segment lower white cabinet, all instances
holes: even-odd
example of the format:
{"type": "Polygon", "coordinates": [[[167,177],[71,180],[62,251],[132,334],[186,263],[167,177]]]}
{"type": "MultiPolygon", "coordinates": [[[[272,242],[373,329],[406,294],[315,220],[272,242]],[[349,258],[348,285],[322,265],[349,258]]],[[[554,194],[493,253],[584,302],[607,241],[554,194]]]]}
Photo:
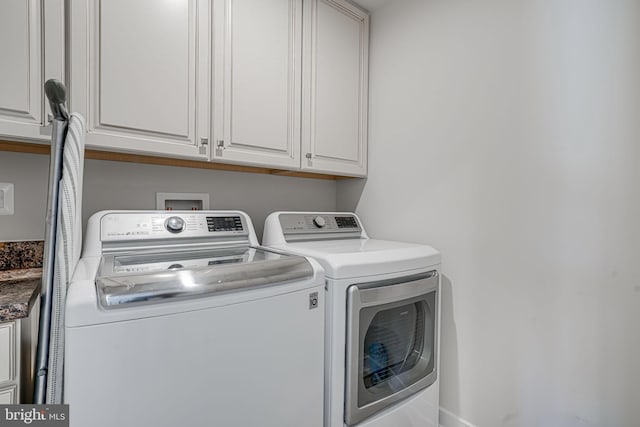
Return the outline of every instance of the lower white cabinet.
{"type": "Polygon", "coordinates": [[[344,0],[308,0],[305,9],[303,96],[302,149],[303,155],[302,170],[357,176],[366,176],[367,168],[368,62],[369,15],[344,0]]]}
{"type": "Polygon", "coordinates": [[[32,306],[28,317],[0,323],[0,404],[6,404],[29,403],[33,401],[33,388],[39,317],[39,310],[40,306],[38,297],[32,306]]]}
{"type": "Polygon", "coordinates": [[[12,322],[0,323],[0,403],[10,404],[17,403],[20,390],[20,378],[19,374],[20,370],[20,321],[10,321],[12,322]]]}
{"type": "Polygon", "coordinates": [[[16,386],[8,386],[10,387],[6,387],[0,388],[0,404],[16,404],[17,388],[16,386]]]}

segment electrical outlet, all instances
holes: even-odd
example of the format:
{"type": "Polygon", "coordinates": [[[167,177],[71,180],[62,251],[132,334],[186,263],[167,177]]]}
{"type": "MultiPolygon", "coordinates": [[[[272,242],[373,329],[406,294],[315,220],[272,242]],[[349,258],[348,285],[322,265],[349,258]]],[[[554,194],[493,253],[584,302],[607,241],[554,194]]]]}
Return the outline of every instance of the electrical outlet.
{"type": "Polygon", "coordinates": [[[11,183],[0,183],[0,215],[14,215],[14,185],[11,183]]]}

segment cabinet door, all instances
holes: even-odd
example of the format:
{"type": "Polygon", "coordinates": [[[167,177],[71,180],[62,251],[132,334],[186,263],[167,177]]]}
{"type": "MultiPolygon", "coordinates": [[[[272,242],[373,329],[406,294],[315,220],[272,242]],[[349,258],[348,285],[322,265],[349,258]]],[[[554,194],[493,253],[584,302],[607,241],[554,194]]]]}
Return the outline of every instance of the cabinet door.
{"type": "Polygon", "coordinates": [[[16,322],[8,322],[0,324],[0,384],[12,381],[14,381],[16,374],[16,356],[17,352],[16,343],[16,322]]]}
{"type": "Polygon", "coordinates": [[[302,146],[304,157],[301,168],[307,170],[365,177],[367,164],[367,116],[369,16],[364,12],[343,0],[309,0],[305,9],[303,96],[302,146]]]}
{"type": "Polygon", "coordinates": [[[15,404],[17,403],[16,399],[17,393],[16,391],[17,387],[15,386],[11,386],[4,388],[0,388],[0,405],[4,405],[15,404]]]}
{"type": "Polygon", "coordinates": [[[302,0],[217,0],[214,12],[215,43],[214,62],[214,89],[215,111],[214,132],[216,143],[213,158],[224,162],[271,166],[281,168],[300,169],[300,133],[302,0]]]}
{"type": "Polygon", "coordinates": [[[106,150],[139,152],[169,157],[207,158],[209,101],[208,97],[209,2],[205,0],[176,0],[159,2],[155,0],[72,0],[70,37],[71,61],[71,108],[84,114],[87,125],[87,146],[106,150]]]}
{"type": "Polygon", "coordinates": [[[64,51],[64,0],[2,0],[0,7],[0,137],[7,139],[40,140],[50,140],[52,130],[45,119],[48,107],[45,103],[43,87],[46,79],[53,78],[64,81],[64,51]]]}

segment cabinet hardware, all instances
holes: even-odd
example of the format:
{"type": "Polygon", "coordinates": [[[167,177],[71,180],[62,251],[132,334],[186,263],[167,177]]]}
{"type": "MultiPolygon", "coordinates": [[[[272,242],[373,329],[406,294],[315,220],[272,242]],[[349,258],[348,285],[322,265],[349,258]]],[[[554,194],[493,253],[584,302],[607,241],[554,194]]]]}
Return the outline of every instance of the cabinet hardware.
{"type": "Polygon", "coordinates": [[[200,142],[201,142],[199,149],[199,154],[205,155],[207,154],[208,144],[208,138],[201,138],[200,142]]]}
{"type": "Polygon", "coordinates": [[[312,159],[312,154],[310,153],[306,153],[306,156],[304,156],[308,159],[312,159]]]}
{"type": "Polygon", "coordinates": [[[217,147],[220,148],[224,149],[225,148],[224,144],[224,140],[217,140],[217,147]]]}

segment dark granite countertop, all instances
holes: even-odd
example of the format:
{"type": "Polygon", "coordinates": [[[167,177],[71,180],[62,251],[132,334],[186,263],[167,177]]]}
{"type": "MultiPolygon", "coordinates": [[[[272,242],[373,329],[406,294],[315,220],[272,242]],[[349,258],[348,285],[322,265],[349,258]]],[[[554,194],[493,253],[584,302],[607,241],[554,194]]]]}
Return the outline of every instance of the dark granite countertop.
{"type": "Polygon", "coordinates": [[[0,322],[5,322],[27,317],[34,302],[40,292],[43,241],[26,241],[24,242],[0,242],[0,322]]]}
{"type": "Polygon", "coordinates": [[[14,270],[0,271],[0,322],[11,321],[29,316],[30,309],[40,291],[42,268],[32,268],[30,269],[18,269],[14,270]]]}
{"type": "Polygon", "coordinates": [[[19,242],[0,242],[0,271],[19,269],[25,269],[42,267],[42,262],[44,243],[43,241],[21,241],[19,242]]]}

